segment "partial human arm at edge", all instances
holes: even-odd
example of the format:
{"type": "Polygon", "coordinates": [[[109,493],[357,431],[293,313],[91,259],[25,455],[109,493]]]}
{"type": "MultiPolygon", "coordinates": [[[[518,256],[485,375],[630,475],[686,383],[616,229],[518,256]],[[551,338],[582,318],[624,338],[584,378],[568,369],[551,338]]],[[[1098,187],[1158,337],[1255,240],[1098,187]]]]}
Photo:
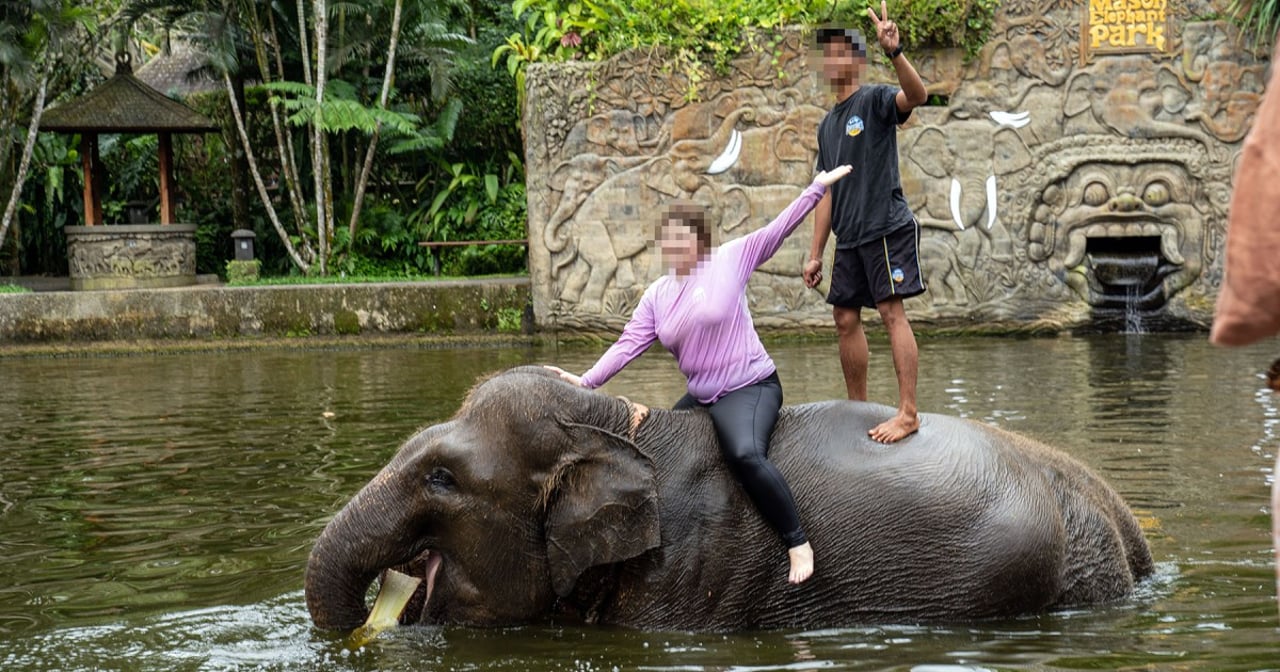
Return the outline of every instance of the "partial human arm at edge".
{"type": "Polygon", "coordinates": [[[822,260],[826,244],[831,234],[831,195],[829,191],[819,202],[814,210],[815,216],[814,232],[808,260],[801,271],[805,285],[810,288],[815,288],[822,280],[822,260]]]}
{"type": "Polygon", "coordinates": [[[651,286],[642,296],[632,316],[619,337],[591,368],[580,377],[578,384],[588,389],[595,389],[602,386],[628,364],[643,353],[657,340],[656,325],[653,309],[653,287],[651,286]]]}
{"type": "Polygon", "coordinates": [[[895,96],[895,103],[900,116],[905,115],[917,107],[924,104],[928,98],[926,87],[918,73],[908,59],[905,54],[900,54],[892,60],[901,87],[895,96]]]}
{"type": "Polygon", "coordinates": [[[886,1],[882,0],[879,16],[872,7],[867,9],[868,14],[875,27],[880,46],[891,59],[901,88],[895,96],[895,103],[900,117],[899,122],[905,121],[902,117],[918,106],[926,103],[928,95],[924,83],[910,61],[901,51],[902,44],[897,24],[888,18],[886,1]]]}
{"type": "Polygon", "coordinates": [[[811,184],[771,222],[761,229],[745,237],[743,244],[747,246],[747,257],[753,269],[776,254],[787,237],[793,233],[810,211],[825,198],[829,186],[852,172],[852,166],[846,164],[819,173],[811,184]]]}

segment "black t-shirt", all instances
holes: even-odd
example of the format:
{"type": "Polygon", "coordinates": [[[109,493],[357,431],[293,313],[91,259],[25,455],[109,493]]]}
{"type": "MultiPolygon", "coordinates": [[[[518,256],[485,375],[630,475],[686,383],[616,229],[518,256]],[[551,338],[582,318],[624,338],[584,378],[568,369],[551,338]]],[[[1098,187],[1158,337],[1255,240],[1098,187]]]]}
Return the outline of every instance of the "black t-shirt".
{"type": "Polygon", "coordinates": [[[839,165],[850,164],[853,172],[831,186],[832,206],[831,226],[839,249],[847,249],[882,237],[902,227],[912,225],[914,218],[902,191],[898,161],[896,126],[906,121],[910,113],[899,114],[895,100],[898,88],[888,85],[863,85],[829,111],[818,127],[818,170],[829,170],[839,165]]]}

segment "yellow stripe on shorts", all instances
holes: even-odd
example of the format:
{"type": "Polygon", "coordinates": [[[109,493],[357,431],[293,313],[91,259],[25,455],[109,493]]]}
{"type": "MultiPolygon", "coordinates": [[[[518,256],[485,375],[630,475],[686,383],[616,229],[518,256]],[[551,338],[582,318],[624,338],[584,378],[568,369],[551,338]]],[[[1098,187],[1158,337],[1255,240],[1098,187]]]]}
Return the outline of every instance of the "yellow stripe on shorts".
{"type": "Polygon", "coordinates": [[[896,288],[894,285],[892,270],[887,247],[887,237],[882,237],[882,245],[884,249],[884,258],[886,266],[886,275],[889,282],[890,295],[896,295],[896,288]]]}

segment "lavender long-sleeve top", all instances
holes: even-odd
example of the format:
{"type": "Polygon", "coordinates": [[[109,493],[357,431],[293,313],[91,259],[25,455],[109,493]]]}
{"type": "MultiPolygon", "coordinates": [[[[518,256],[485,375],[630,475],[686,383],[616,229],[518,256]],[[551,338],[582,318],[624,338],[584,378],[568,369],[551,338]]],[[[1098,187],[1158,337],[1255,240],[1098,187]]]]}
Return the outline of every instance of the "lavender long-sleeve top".
{"type": "Polygon", "coordinates": [[[826,187],[815,181],[766,227],[724,244],[684,279],[668,274],[649,285],[620,337],[582,377],[582,386],[592,389],[600,387],[657,340],[675,356],[678,366],[688,379],[688,392],[701,403],[711,404],[728,393],[763,380],[776,369],[757,335],[748,307],[745,290],[750,274],[779,250],[786,237],[793,232],[824,195],[826,187]]]}

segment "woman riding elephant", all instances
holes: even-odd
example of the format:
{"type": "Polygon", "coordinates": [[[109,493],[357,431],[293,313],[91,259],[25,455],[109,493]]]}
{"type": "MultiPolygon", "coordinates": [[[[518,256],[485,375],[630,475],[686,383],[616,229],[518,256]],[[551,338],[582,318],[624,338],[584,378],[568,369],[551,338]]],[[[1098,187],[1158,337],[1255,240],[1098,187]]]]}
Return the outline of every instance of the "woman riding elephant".
{"type": "Polygon", "coordinates": [[[922,414],[920,432],[889,449],[869,439],[867,431],[895,411],[880,405],[844,400],[783,407],[771,441],[770,458],[805,505],[799,513],[807,535],[823,552],[823,570],[798,586],[775,580],[788,565],[772,548],[776,536],[748,501],[715,448],[715,431],[705,410],[652,410],[643,416],[626,400],[572,386],[541,366],[515,368],[477,384],[451,420],[419,431],[329,523],[312,550],[306,572],[306,599],[313,621],[322,628],[350,630],[365,622],[367,588],[386,568],[398,568],[425,579],[401,621],[489,625],[527,622],[556,615],[650,629],[713,630],[789,627],[835,627],[878,622],[922,622],[997,617],[1106,603],[1130,596],[1135,583],[1152,572],[1152,558],[1137,522],[1118,494],[1082,463],[1043,444],[987,425],[944,415],[922,414]]]}
{"type": "Polygon", "coordinates": [[[657,340],[673,354],[687,379],[688,392],[675,408],[707,407],[718,435],[720,449],[756,508],[779,534],[787,549],[790,565],[788,581],[800,584],[813,574],[813,550],[801,527],[791,489],[767,457],[769,439],[782,404],[782,388],[773,363],[755,331],[746,300],[746,285],[753,272],[776,253],[823,196],[827,187],[851,172],[851,166],[843,165],[817,175],[809,187],[765,227],[713,251],[705,209],[692,204],[677,204],[666,213],[659,226],[659,247],[670,272],[650,285],[619,338],[582,377],[548,366],[568,382],[590,389],[599,388],[657,340]]]}

